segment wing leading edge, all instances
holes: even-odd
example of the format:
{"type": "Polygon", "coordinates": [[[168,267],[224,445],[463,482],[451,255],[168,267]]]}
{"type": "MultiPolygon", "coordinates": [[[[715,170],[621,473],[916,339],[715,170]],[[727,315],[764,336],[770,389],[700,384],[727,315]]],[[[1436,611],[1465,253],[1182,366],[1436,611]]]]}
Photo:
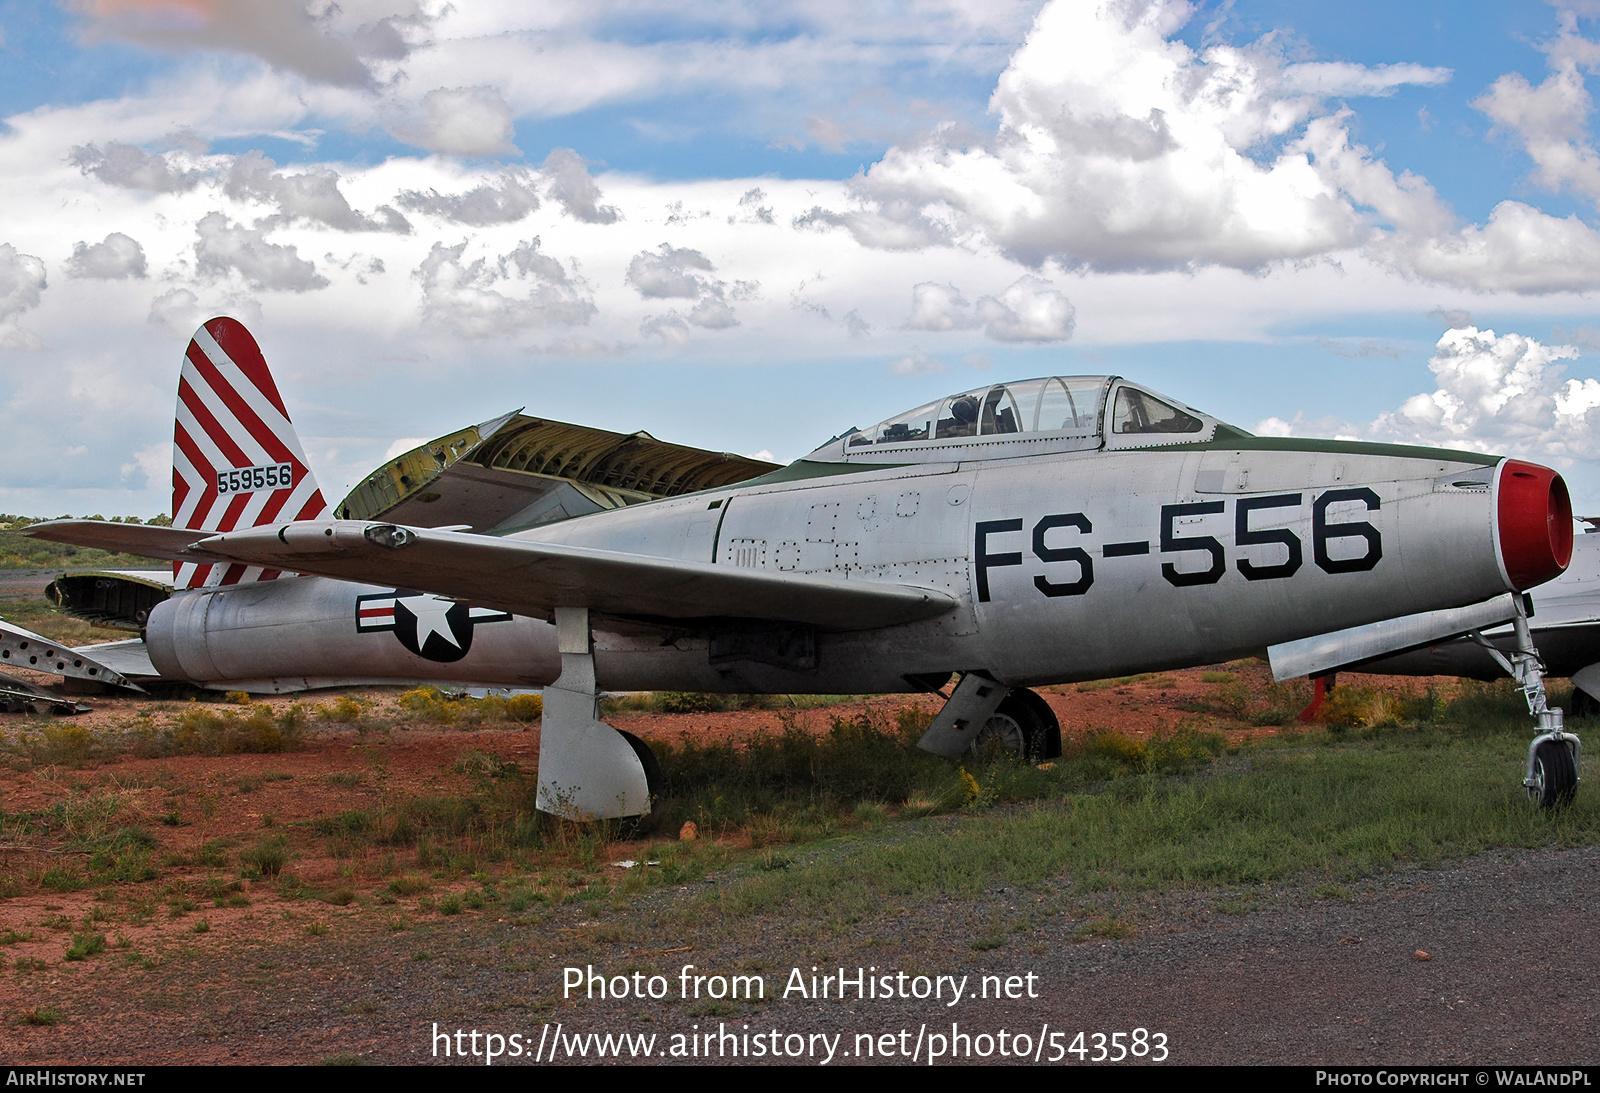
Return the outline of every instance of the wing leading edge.
{"type": "MultiPolygon", "coordinates": [[[[955,600],[940,591],[903,584],[827,578],[565,545],[369,522],[310,521],[236,531],[202,538],[183,549],[176,535],[147,545],[180,551],[185,559],[235,562],[347,580],[415,589],[530,616],[547,616],[555,607],[583,607],[613,615],[678,620],[741,618],[806,624],[829,630],[871,629],[936,617],[954,608],[955,600]]],[[[65,520],[28,529],[31,534],[81,543],[107,525],[65,520]]],[[[119,535],[119,550],[139,550],[119,535]]]]}
{"type": "Polygon", "coordinates": [[[211,531],[147,525],[125,524],[91,520],[58,520],[31,525],[22,532],[26,536],[71,544],[77,546],[130,554],[170,561],[188,562],[199,560],[187,550],[197,542],[213,535],[211,531]]]}

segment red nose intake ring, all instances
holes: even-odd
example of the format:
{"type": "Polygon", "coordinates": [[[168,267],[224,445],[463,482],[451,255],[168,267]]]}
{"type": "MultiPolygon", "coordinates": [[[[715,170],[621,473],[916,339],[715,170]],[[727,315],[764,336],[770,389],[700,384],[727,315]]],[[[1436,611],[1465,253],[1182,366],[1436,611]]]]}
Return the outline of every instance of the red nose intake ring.
{"type": "Polygon", "coordinates": [[[1513,587],[1520,592],[1554,578],[1564,571],[1570,561],[1573,544],[1573,529],[1571,503],[1564,481],[1558,473],[1546,467],[1508,459],[1501,467],[1498,500],[1498,517],[1502,560],[1513,587]]]}

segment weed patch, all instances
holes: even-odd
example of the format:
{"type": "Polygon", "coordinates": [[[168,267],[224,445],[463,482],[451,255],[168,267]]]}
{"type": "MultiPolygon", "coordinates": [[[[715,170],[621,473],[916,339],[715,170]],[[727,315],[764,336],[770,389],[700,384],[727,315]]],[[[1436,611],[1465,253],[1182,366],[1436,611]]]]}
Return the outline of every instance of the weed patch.
{"type": "Polygon", "coordinates": [[[74,933],[72,937],[72,941],[65,954],[65,961],[82,961],[104,953],[107,947],[107,939],[104,933],[74,933]]]}

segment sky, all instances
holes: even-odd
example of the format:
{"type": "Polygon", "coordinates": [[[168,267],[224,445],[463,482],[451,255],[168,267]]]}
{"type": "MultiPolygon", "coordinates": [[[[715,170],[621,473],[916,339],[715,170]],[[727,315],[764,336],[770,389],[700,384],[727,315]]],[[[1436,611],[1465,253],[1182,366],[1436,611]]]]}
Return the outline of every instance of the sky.
{"type": "Polygon", "coordinates": [[[471,0],[6,0],[0,22],[0,513],[151,516],[169,510],[173,404],[182,351],[195,326],[217,313],[241,318],[259,340],[330,501],[393,453],[510,410],[789,462],[838,434],[950,393],[998,381],[1054,374],[1121,374],[1254,432],[1420,443],[1520,455],[1561,469],[1581,514],[1600,514],[1600,150],[1590,83],[1600,71],[1600,2],[1039,0],[475,2],[471,0]]]}

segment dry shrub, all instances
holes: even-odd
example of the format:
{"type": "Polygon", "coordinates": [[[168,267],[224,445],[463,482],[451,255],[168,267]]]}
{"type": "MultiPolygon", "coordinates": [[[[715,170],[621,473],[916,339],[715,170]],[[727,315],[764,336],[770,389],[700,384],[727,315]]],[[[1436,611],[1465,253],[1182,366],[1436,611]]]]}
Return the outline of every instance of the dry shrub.
{"type": "Polygon", "coordinates": [[[1405,715],[1405,703],[1399,698],[1372,688],[1339,686],[1335,688],[1327,697],[1317,715],[1317,720],[1326,724],[1359,726],[1368,728],[1399,723],[1405,715]]]}

